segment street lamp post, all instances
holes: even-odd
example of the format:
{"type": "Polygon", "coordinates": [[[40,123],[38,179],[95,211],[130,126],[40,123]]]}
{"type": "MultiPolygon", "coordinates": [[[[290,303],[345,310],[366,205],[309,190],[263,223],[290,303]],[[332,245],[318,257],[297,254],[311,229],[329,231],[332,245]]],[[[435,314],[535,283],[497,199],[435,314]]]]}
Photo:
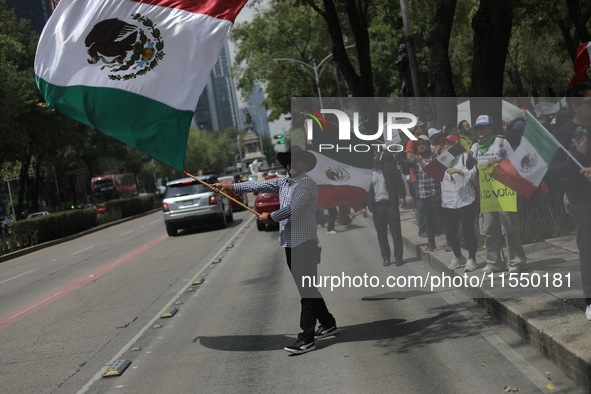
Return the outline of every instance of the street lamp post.
{"type": "Polygon", "coordinates": [[[424,117],[422,103],[420,98],[420,87],[418,75],[418,67],[414,45],[414,43],[410,21],[407,0],[400,0],[400,4],[405,36],[406,46],[409,59],[412,86],[417,106],[417,111],[420,118],[424,117]]]}
{"type": "MultiPolygon", "coordinates": [[[[318,64],[315,62],[312,64],[307,63],[300,60],[288,58],[275,58],[271,60],[276,61],[285,61],[293,63],[301,66],[303,70],[307,72],[314,80],[316,87],[320,105],[321,110],[323,107],[322,98],[320,86],[320,79],[330,59],[332,58],[333,54],[331,53],[321,60],[318,64]]],[[[346,49],[354,47],[356,45],[352,44],[344,48],[346,49]]]]}

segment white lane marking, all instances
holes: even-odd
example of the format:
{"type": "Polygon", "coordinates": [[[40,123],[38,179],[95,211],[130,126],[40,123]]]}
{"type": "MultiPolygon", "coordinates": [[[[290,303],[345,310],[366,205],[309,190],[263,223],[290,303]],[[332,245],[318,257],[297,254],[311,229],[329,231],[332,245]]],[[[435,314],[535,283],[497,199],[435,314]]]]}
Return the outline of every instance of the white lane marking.
{"type": "Polygon", "coordinates": [[[96,245],[92,245],[90,246],[85,248],[72,253],[74,255],[84,252],[94,247],[96,245]]]}
{"type": "MultiPolygon", "coordinates": [[[[186,294],[186,284],[183,284],[181,288],[165,306],[143,327],[137,333],[127,344],[123,346],[117,354],[82,387],[76,394],[82,394],[86,393],[94,382],[100,380],[109,367],[131,348],[144,333],[153,326],[156,321],[159,320],[161,315],[168,309],[170,304],[174,304],[182,295],[186,294]]],[[[239,229],[236,232],[226,244],[226,245],[236,239],[246,226],[251,225],[252,220],[246,220],[243,226],[239,229]]],[[[202,272],[206,270],[210,265],[210,261],[208,260],[199,272],[191,279],[191,283],[202,277],[202,272]]],[[[222,246],[218,252],[213,255],[215,256],[219,256],[226,250],[226,246],[222,246]]]]}
{"type": "Polygon", "coordinates": [[[11,280],[18,278],[34,271],[36,271],[33,269],[13,277],[6,279],[2,281],[0,281],[0,284],[2,284],[11,280]]]}
{"type": "Polygon", "coordinates": [[[158,219],[160,220],[155,220],[149,223],[148,224],[148,225],[152,225],[158,223],[162,223],[162,220],[158,219]]]}
{"type": "Polygon", "coordinates": [[[136,230],[130,230],[126,232],[120,234],[120,236],[124,236],[132,233],[136,230]]]}

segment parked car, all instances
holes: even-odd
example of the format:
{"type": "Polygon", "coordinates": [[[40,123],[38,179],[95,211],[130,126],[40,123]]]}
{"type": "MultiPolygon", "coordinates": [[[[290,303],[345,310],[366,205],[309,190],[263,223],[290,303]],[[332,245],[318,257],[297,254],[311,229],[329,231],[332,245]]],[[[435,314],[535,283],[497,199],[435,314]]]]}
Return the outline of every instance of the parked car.
{"type": "MultiPolygon", "coordinates": [[[[280,203],[279,198],[279,194],[269,193],[258,193],[256,196],[254,209],[259,214],[267,212],[270,213],[275,211],[279,209],[280,203]]],[[[260,231],[266,231],[278,228],[277,224],[268,225],[264,223],[257,219],[257,229],[260,231]]]]}
{"type": "MultiPolygon", "coordinates": [[[[247,193],[239,193],[233,190],[225,193],[243,204],[248,206],[248,198],[247,193]]],[[[223,184],[234,184],[235,182],[234,177],[230,176],[225,176],[220,178],[219,176],[218,181],[223,184]]],[[[241,211],[247,209],[242,206],[234,201],[230,200],[232,207],[233,211],[241,211]]]]}
{"type": "MultiPolygon", "coordinates": [[[[185,229],[200,223],[215,223],[221,228],[225,228],[229,222],[233,222],[233,214],[231,205],[229,199],[217,193],[212,192],[209,188],[192,178],[183,178],[168,182],[162,203],[164,222],[169,236],[176,236],[179,229],[185,229]]],[[[210,184],[218,182],[218,179],[214,176],[199,176],[200,179],[210,184]]]]}
{"type": "Polygon", "coordinates": [[[0,219],[0,230],[2,233],[6,233],[10,232],[10,224],[15,221],[15,220],[14,216],[10,215],[6,216],[1,216],[0,219]]]}
{"type": "Polygon", "coordinates": [[[26,218],[28,219],[37,217],[49,215],[51,213],[47,211],[38,211],[40,212],[36,212],[28,214],[26,218]]]}

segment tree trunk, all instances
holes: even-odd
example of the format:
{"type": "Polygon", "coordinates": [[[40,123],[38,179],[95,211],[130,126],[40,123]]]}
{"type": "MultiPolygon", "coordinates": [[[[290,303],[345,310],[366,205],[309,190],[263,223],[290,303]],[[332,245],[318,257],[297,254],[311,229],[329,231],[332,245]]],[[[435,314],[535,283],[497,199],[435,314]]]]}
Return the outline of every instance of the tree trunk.
{"type": "Polygon", "coordinates": [[[577,41],[571,36],[569,27],[566,25],[565,21],[560,20],[557,23],[564,41],[565,42],[565,46],[568,52],[570,58],[573,63],[575,62],[577,53],[577,41]]]}
{"type": "Polygon", "coordinates": [[[503,82],[505,66],[508,50],[508,46],[511,34],[513,13],[513,0],[481,0],[480,5],[472,20],[472,28],[474,32],[474,42],[472,80],[470,96],[471,96],[471,113],[473,118],[483,114],[488,114],[495,120],[496,132],[502,132],[501,99],[503,92],[503,82]],[[476,100],[477,97],[499,98],[487,100],[476,100]]]}
{"type": "Polygon", "coordinates": [[[501,97],[503,90],[503,79],[508,49],[509,40],[511,35],[513,10],[512,0],[481,0],[479,8],[473,18],[472,23],[474,35],[473,66],[471,92],[471,97],[501,97]]]}
{"type": "MultiPolygon", "coordinates": [[[[456,97],[449,56],[449,43],[453,21],[457,0],[439,0],[433,22],[433,26],[429,32],[428,36],[429,54],[429,76],[430,84],[433,88],[433,94],[435,98],[456,97]]],[[[444,125],[457,124],[457,113],[455,100],[447,99],[436,99],[436,124],[440,126],[444,125]]]]}
{"type": "Polygon", "coordinates": [[[581,9],[579,0],[566,0],[569,16],[573,23],[575,27],[576,32],[575,37],[579,36],[578,37],[578,41],[582,43],[591,41],[591,35],[589,31],[586,26],[586,22],[589,16],[583,14],[581,9]]]}
{"type": "Polygon", "coordinates": [[[365,1],[346,0],[345,7],[349,22],[351,26],[355,39],[356,50],[358,54],[360,73],[357,73],[347,54],[340,19],[335,4],[333,0],[322,0],[323,9],[316,5],[313,0],[305,0],[306,5],[307,4],[325,19],[327,26],[328,32],[331,38],[333,58],[344,78],[353,96],[358,97],[370,97],[374,95],[373,80],[370,52],[369,33],[367,27],[367,5],[365,1]]]}

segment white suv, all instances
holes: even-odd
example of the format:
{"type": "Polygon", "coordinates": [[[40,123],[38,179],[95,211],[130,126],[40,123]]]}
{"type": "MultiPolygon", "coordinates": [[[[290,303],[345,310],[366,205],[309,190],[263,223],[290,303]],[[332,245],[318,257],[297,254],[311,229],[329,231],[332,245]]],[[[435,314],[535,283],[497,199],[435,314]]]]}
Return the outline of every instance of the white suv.
{"type": "MultiPolygon", "coordinates": [[[[179,229],[188,228],[196,224],[203,223],[214,223],[221,228],[225,228],[227,224],[233,221],[233,215],[230,201],[225,197],[220,194],[212,192],[209,188],[192,178],[183,178],[168,182],[162,203],[164,220],[168,236],[176,236],[179,229]]],[[[199,178],[207,183],[212,184],[217,182],[216,176],[199,176],[199,178]]]]}

